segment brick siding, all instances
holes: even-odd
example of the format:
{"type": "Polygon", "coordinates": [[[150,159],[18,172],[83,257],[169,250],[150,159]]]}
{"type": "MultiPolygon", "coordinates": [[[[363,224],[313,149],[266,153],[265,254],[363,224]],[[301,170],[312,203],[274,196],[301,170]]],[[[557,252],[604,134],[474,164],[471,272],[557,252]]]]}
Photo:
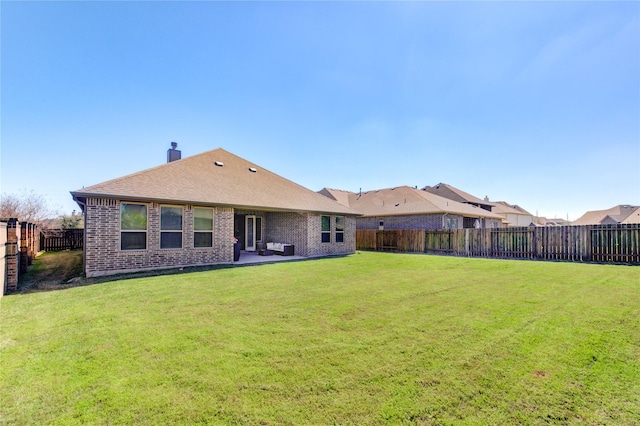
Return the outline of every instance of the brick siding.
{"type": "MultiPolygon", "coordinates": [[[[378,230],[380,221],[384,222],[384,230],[414,230],[437,229],[443,228],[443,214],[422,214],[420,215],[388,216],[382,217],[362,217],[357,219],[357,229],[362,230],[378,230]]],[[[462,228],[462,217],[455,215],[446,215],[450,218],[458,218],[458,227],[462,228]]]]}
{"type": "MultiPolygon", "coordinates": [[[[435,214],[408,215],[400,216],[361,217],[357,218],[357,230],[378,230],[380,221],[384,222],[384,230],[416,230],[439,229],[445,228],[445,221],[449,219],[457,219],[457,228],[463,228],[463,216],[450,214],[445,215],[439,213],[435,214]]],[[[497,228],[501,226],[501,221],[499,220],[484,218],[482,222],[483,227],[490,228],[497,228]]]]}
{"type": "MultiPolygon", "coordinates": [[[[160,205],[156,203],[139,203],[147,205],[147,250],[120,250],[120,206],[122,202],[138,203],[133,201],[121,201],[105,199],[88,198],[85,210],[85,272],[88,277],[144,270],[202,265],[208,265],[233,262],[234,208],[218,207],[214,208],[213,248],[193,248],[193,205],[183,205],[183,249],[160,249],[160,205]]],[[[262,242],[285,242],[295,246],[295,254],[306,257],[327,255],[348,254],[355,252],[355,217],[345,217],[344,243],[335,243],[335,216],[332,216],[332,243],[321,243],[321,215],[309,213],[279,212],[269,212],[246,210],[238,210],[237,214],[250,214],[262,218],[262,242]]]]}
{"type": "Polygon", "coordinates": [[[344,243],[335,243],[335,215],[331,216],[331,243],[321,243],[321,214],[309,213],[270,212],[265,216],[265,242],[283,242],[295,245],[295,254],[307,257],[350,254],[355,252],[355,218],[347,216],[345,220],[344,243]]]}
{"type": "Polygon", "coordinates": [[[308,217],[305,213],[282,212],[268,212],[264,220],[265,230],[263,241],[268,242],[277,242],[291,244],[295,245],[295,255],[309,257],[307,239],[308,234],[307,225],[308,217]]]}
{"type": "Polygon", "coordinates": [[[356,225],[356,217],[344,216],[345,220],[344,241],[341,243],[335,242],[336,229],[335,228],[335,215],[331,215],[331,243],[323,243],[321,239],[322,214],[309,215],[308,230],[308,256],[341,255],[355,253],[356,245],[355,237],[356,225]]]}
{"type": "Polygon", "coordinates": [[[229,263],[233,262],[233,208],[214,207],[213,248],[193,248],[193,205],[183,205],[183,249],[160,249],[160,205],[156,203],[144,203],[147,207],[147,250],[120,250],[120,209],[121,201],[104,199],[88,198],[85,210],[85,272],[88,277],[135,271],[177,267],[229,263]]]}

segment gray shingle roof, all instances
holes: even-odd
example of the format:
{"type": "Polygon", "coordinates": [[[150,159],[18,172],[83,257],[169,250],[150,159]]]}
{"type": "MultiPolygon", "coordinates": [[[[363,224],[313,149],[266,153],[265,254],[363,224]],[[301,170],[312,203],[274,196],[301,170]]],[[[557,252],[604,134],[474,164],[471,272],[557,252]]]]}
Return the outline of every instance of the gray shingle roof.
{"type": "MultiPolygon", "coordinates": [[[[575,225],[601,224],[607,217],[610,217],[612,221],[619,223],[640,223],[638,222],[633,222],[635,213],[639,207],[638,206],[624,205],[618,205],[606,210],[599,210],[589,211],[572,223],[575,225]]],[[[640,220],[639,216],[636,217],[640,220]]]]}
{"type": "Polygon", "coordinates": [[[440,213],[458,214],[467,217],[482,217],[498,219],[503,217],[478,207],[448,199],[425,191],[412,188],[408,186],[400,186],[400,187],[368,191],[360,193],[356,193],[325,188],[320,192],[330,194],[337,200],[344,203],[345,195],[348,200],[348,206],[366,216],[383,216],[440,213]]]}
{"type": "Polygon", "coordinates": [[[522,208],[516,205],[512,205],[506,202],[502,201],[493,201],[492,212],[499,214],[513,214],[526,215],[531,216],[531,214],[522,208]]]}
{"type": "Polygon", "coordinates": [[[619,223],[626,224],[640,224],[640,207],[638,207],[622,221],[619,223]]]}
{"type": "Polygon", "coordinates": [[[440,183],[432,187],[427,186],[422,189],[424,191],[450,199],[456,201],[463,203],[477,204],[483,206],[493,206],[494,203],[479,198],[466,192],[445,183],[440,183]]]}
{"type": "Polygon", "coordinates": [[[211,205],[281,211],[297,211],[352,215],[359,215],[355,211],[330,199],[220,148],[169,163],[77,190],[71,193],[75,200],[90,197],[97,197],[182,204],[211,205]]]}

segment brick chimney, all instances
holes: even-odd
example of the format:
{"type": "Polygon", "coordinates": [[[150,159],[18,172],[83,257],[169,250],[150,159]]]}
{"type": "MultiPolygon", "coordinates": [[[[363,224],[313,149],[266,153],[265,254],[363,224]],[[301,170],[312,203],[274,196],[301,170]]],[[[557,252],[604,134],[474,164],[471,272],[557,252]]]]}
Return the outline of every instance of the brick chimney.
{"type": "Polygon", "coordinates": [[[178,142],[171,142],[171,147],[167,152],[167,163],[181,159],[181,151],[176,149],[178,144],[176,143],[178,142]]]}

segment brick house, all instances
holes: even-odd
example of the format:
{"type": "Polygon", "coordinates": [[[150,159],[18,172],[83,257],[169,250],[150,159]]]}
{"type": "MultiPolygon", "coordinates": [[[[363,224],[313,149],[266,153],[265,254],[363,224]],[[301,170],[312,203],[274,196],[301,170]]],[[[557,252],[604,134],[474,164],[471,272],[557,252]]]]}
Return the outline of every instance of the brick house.
{"type": "Polygon", "coordinates": [[[436,195],[455,201],[479,207],[488,211],[493,211],[492,209],[495,205],[495,203],[490,202],[486,196],[484,200],[473,195],[445,183],[439,183],[433,186],[425,186],[422,190],[432,194],[436,195]]]}
{"type": "Polygon", "coordinates": [[[443,197],[421,190],[407,186],[398,187],[357,193],[326,188],[322,189],[320,193],[362,214],[356,221],[358,230],[409,230],[469,228],[473,227],[486,228],[496,228],[501,226],[502,217],[480,207],[447,199],[443,197]]]}
{"type": "Polygon", "coordinates": [[[513,205],[503,201],[494,201],[491,211],[503,217],[503,226],[526,227],[535,225],[534,216],[523,208],[517,205],[513,205]]]}
{"type": "Polygon", "coordinates": [[[530,226],[534,224],[534,219],[533,215],[517,205],[513,205],[503,201],[499,201],[491,202],[487,196],[482,199],[445,183],[439,183],[436,185],[422,188],[423,191],[443,197],[458,202],[478,207],[496,214],[502,217],[502,226],[515,226],[519,227],[524,226],[530,226]]]}
{"type": "Polygon", "coordinates": [[[605,210],[596,210],[587,212],[571,224],[575,225],[603,225],[626,224],[631,224],[640,223],[640,207],[631,205],[618,205],[605,210]]]}
{"type": "Polygon", "coordinates": [[[172,143],[166,164],[71,192],[83,211],[85,228],[84,265],[86,277],[164,268],[232,263],[234,259],[234,236],[241,242],[243,250],[254,251],[261,243],[277,242],[295,245],[295,255],[309,257],[355,253],[355,233],[357,212],[222,149],[217,149],[182,159],[172,143]]]}

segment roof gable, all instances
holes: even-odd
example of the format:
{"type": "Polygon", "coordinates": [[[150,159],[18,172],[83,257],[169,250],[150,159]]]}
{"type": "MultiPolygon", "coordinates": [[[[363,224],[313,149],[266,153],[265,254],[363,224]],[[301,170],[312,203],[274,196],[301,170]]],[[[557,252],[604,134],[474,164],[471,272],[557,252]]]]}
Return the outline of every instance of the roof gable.
{"type": "Polygon", "coordinates": [[[624,205],[618,205],[605,210],[599,210],[589,211],[572,223],[575,225],[600,224],[625,223],[635,223],[626,221],[628,220],[633,220],[633,214],[636,213],[639,208],[638,206],[624,205]]]}
{"type": "Polygon", "coordinates": [[[467,203],[490,207],[495,204],[487,200],[483,200],[466,192],[447,184],[443,183],[440,183],[432,187],[426,186],[421,190],[462,203],[467,203]]]}
{"type": "Polygon", "coordinates": [[[495,201],[491,211],[498,214],[515,214],[519,215],[532,216],[531,214],[522,208],[516,205],[512,205],[506,202],[502,201],[495,201]]]}
{"type": "Polygon", "coordinates": [[[457,214],[468,217],[485,217],[497,219],[501,219],[501,217],[486,210],[467,204],[458,202],[407,186],[398,187],[357,193],[348,192],[349,207],[367,216],[384,216],[418,214],[446,213],[457,214]]]}
{"type": "Polygon", "coordinates": [[[343,190],[339,190],[328,188],[324,188],[317,192],[332,199],[345,206],[349,207],[349,196],[354,193],[349,191],[343,190]]]}
{"type": "Polygon", "coordinates": [[[638,207],[622,221],[619,223],[628,224],[640,224],[640,207],[638,207]]]}
{"type": "Polygon", "coordinates": [[[99,197],[146,201],[167,202],[181,204],[219,205],[236,207],[291,211],[306,211],[353,215],[358,213],[332,200],[220,148],[206,152],[91,186],[72,192],[74,199],[90,197],[99,197]]]}

